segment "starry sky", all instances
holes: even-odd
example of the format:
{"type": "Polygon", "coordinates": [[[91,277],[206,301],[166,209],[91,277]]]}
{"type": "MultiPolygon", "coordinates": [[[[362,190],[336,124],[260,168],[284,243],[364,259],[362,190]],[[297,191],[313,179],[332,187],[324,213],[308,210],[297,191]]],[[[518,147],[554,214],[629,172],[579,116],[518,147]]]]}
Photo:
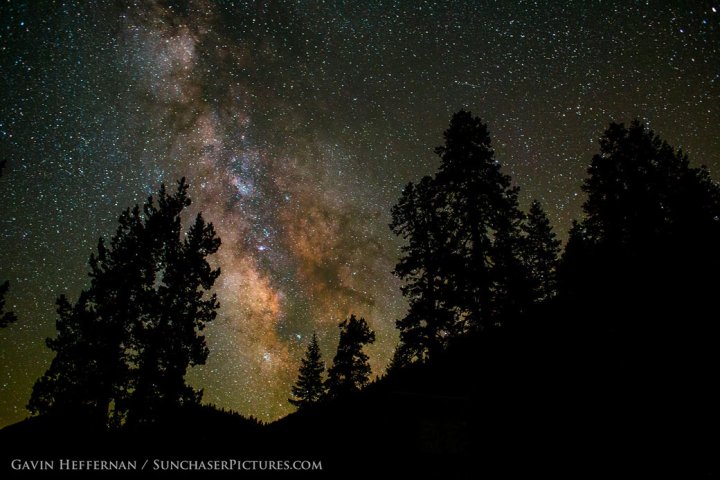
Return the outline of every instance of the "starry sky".
{"type": "Polygon", "coordinates": [[[489,124],[498,158],[522,189],[523,204],[539,198],[562,237],[583,203],[579,187],[601,134],[609,122],[641,118],[670,143],[687,151],[696,164],[706,164],[716,179],[720,170],[720,4],[711,2],[611,1],[323,1],[303,0],[285,1],[89,1],[2,0],[0,7],[0,157],[9,161],[0,180],[0,279],[12,282],[8,301],[21,320],[0,332],[0,427],[22,419],[33,382],[46,369],[52,356],[43,339],[54,334],[54,299],[63,292],[74,299],[87,282],[87,260],[99,237],[113,233],[120,210],[141,201],[162,183],[188,176],[193,207],[214,224],[224,243],[213,261],[224,271],[216,284],[222,310],[206,333],[211,352],[207,365],[193,369],[188,380],[206,392],[203,400],[269,421],[293,411],[286,400],[310,334],[317,330],[326,362],[331,360],[338,339],[337,323],[352,312],[365,317],[378,338],[368,349],[374,372],[382,372],[398,339],[393,324],[407,308],[392,272],[400,244],[388,229],[389,211],[407,182],[433,172],[439,163],[433,152],[453,112],[466,107],[489,124]]]}

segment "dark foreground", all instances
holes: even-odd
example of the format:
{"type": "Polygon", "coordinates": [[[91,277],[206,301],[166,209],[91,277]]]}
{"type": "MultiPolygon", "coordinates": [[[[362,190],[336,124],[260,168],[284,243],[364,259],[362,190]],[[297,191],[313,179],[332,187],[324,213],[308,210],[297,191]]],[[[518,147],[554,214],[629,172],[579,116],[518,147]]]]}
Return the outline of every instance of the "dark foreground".
{"type": "Polygon", "coordinates": [[[294,414],[267,426],[239,416],[207,407],[184,411],[142,430],[109,433],[92,429],[76,418],[32,418],[1,430],[2,476],[18,478],[176,476],[247,478],[540,478],[717,478],[720,472],[717,372],[704,358],[693,358],[691,345],[684,345],[682,338],[658,338],[642,349],[611,337],[572,331],[561,325],[554,328],[521,326],[465,339],[432,363],[411,367],[379,380],[357,396],[294,414]],[[71,460],[104,460],[107,468],[133,467],[125,462],[134,461],[136,470],[97,471],[103,463],[71,464],[71,460]]]}

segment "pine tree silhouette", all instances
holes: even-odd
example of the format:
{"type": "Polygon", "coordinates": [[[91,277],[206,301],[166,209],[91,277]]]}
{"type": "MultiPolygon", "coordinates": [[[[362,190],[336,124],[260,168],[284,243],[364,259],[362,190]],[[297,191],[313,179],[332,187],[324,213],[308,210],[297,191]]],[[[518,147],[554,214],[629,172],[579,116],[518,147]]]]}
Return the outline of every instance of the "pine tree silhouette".
{"type": "Polygon", "coordinates": [[[386,374],[391,375],[412,363],[419,360],[417,357],[410,357],[410,350],[407,342],[402,341],[394,348],[393,355],[386,369],[386,374]]]}
{"type": "Polygon", "coordinates": [[[464,324],[458,331],[476,330],[504,321],[498,315],[509,296],[520,299],[526,295],[514,291],[520,284],[519,280],[521,265],[517,257],[519,250],[519,227],[523,216],[518,207],[518,188],[512,186],[510,177],[501,172],[501,165],[495,158],[487,126],[469,112],[462,110],[452,116],[449,128],[444,133],[445,145],[437,148],[435,152],[441,156],[441,165],[435,179],[443,194],[443,208],[450,212],[448,218],[450,222],[456,261],[451,262],[445,278],[458,301],[458,317],[464,324]]]}
{"type": "Polygon", "coordinates": [[[717,248],[720,241],[720,186],[712,181],[705,167],[692,167],[687,156],[669,145],[636,119],[628,126],[612,122],[600,140],[600,152],[593,157],[583,188],[587,195],[583,218],[574,223],[558,270],[559,293],[557,298],[566,337],[558,343],[581,346],[574,353],[578,374],[592,378],[592,391],[607,392],[607,399],[623,396],[623,402],[603,401],[608,408],[603,421],[622,431],[630,423],[639,431],[647,432],[647,444],[672,445],[665,451],[677,456],[707,448],[707,432],[717,431],[718,425],[715,379],[720,361],[720,326],[717,321],[717,293],[720,289],[720,253],[717,248]],[[663,418],[662,434],[655,426],[658,418],[663,418]]]}
{"type": "Polygon", "coordinates": [[[340,337],[336,355],[333,360],[333,364],[328,373],[327,385],[328,397],[333,398],[342,397],[360,390],[368,384],[371,372],[371,368],[368,361],[368,357],[363,351],[364,345],[375,342],[375,333],[368,326],[364,318],[357,319],[354,314],[348,319],[340,323],[340,337]]]}
{"type": "Polygon", "coordinates": [[[720,241],[720,186],[712,181],[706,168],[691,168],[687,155],[668,145],[637,120],[628,127],[622,124],[611,124],[600,141],[600,152],[594,156],[583,189],[589,195],[583,206],[585,217],[573,226],[561,263],[559,282],[561,298],[567,312],[582,312],[583,321],[578,325],[602,348],[615,350],[617,359],[638,368],[645,362],[654,364],[650,372],[662,370],[668,383],[673,376],[682,376],[685,383],[694,375],[710,375],[707,369],[720,361],[716,346],[720,338],[720,328],[716,321],[715,293],[720,289],[720,254],[717,247],[720,241]]]}
{"type": "Polygon", "coordinates": [[[561,242],[557,238],[547,217],[539,201],[533,200],[525,221],[522,226],[524,234],[523,260],[530,275],[532,298],[533,302],[543,302],[555,296],[557,288],[556,272],[561,242]]]}
{"type": "Polygon", "coordinates": [[[518,209],[516,204],[505,216],[498,217],[493,238],[492,247],[488,256],[491,266],[490,271],[492,283],[489,300],[485,309],[488,319],[492,321],[492,326],[499,326],[516,320],[527,311],[528,306],[532,303],[532,280],[523,258],[524,254],[525,240],[522,236],[521,226],[524,216],[518,209]]]}
{"type": "Polygon", "coordinates": [[[393,207],[391,227],[394,233],[405,239],[409,243],[401,248],[403,254],[395,268],[394,274],[407,283],[401,287],[403,295],[409,300],[409,310],[405,317],[395,323],[400,332],[401,342],[395,356],[397,366],[419,360],[425,360],[431,353],[440,351],[445,348],[447,339],[455,330],[456,319],[443,276],[447,264],[451,259],[450,252],[446,245],[450,234],[447,223],[439,204],[438,193],[434,180],[430,177],[424,177],[417,186],[411,183],[407,185],[397,205],[393,207]]]}
{"type": "Polygon", "coordinates": [[[57,353],[46,373],[36,381],[27,409],[34,413],[53,413],[69,417],[77,417],[99,425],[105,425],[108,420],[108,409],[112,398],[112,394],[119,372],[113,375],[113,368],[120,368],[115,349],[110,348],[115,340],[108,336],[104,323],[96,316],[89,304],[89,294],[84,290],[75,305],[71,305],[65,296],[60,296],[57,301],[57,338],[46,340],[47,346],[57,353]]]}
{"type": "Polygon", "coordinates": [[[138,424],[151,422],[169,410],[200,402],[200,394],[185,384],[184,377],[188,367],[204,363],[208,353],[201,331],[215,316],[218,305],[215,296],[205,297],[205,292],[211,288],[220,271],[209,268],[206,257],[216,252],[220,244],[211,225],[206,224],[200,215],[183,239],[179,214],[190,204],[186,184],[183,178],[172,196],[161,185],[157,202],[150,196],[141,213],[139,206],[125,211],[119,218],[119,226],[108,247],[100,238],[97,253],[90,256],[91,286],[81,293],[77,303],[72,305],[62,296],[58,301],[57,339],[48,339],[48,346],[57,353],[46,374],[36,382],[28,407],[33,414],[72,412],[86,416],[101,424],[118,425],[125,422],[138,424]]]}
{"type": "MultiPolygon", "coordinates": [[[[627,128],[622,124],[611,124],[600,142],[601,152],[594,156],[583,189],[589,196],[583,207],[585,218],[573,227],[563,261],[564,280],[563,287],[566,293],[583,293],[597,294],[609,288],[617,290],[613,296],[631,294],[637,299],[638,288],[646,289],[645,293],[655,296],[669,277],[684,278],[690,273],[684,284],[708,273],[705,278],[718,278],[712,273],[720,258],[714,246],[720,238],[720,187],[710,179],[709,173],[704,167],[692,168],[686,155],[674,149],[636,120],[627,128]],[[687,272],[688,268],[705,271],[687,272]]],[[[672,297],[676,297],[679,291],[676,287],[672,297]]]]}
{"type": "MultiPolygon", "coordinates": [[[[720,201],[719,187],[711,180],[706,167],[690,168],[688,156],[674,149],[635,119],[628,129],[622,124],[611,124],[600,142],[601,153],[594,156],[583,189],[589,196],[583,207],[586,216],[582,223],[583,239],[588,243],[614,249],[623,248],[635,254],[646,252],[650,241],[670,237],[687,237],[688,229],[692,232],[706,231],[714,235],[719,228],[720,221],[716,218],[720,201]]],[[[704,239],[693,239],[704,243],[704,239]]]]}
{"type": "Polygon", "coordinates": [[[296,407],[301,408],[316,404],[325,397],[326,391],[322,376],[325,370],[325,366],[322,360],[320,348],[317,339],[316,333],[313,333],[312,339],[307,348],[306,354],[302,361],[299,371],[298,380],[291,390],[293,398],[289,398],[289,402],[296,407]]]}
{"type": "Polygon", "coordinates": [[[188,367],[204,364],[209,353],[203,336],[199,333],[209,321],[214,320],[219,305],[214,294],[205,299],[202,292],[211,288],[220,273],[220,269],[212,270],[205,257],[216,252],[221,244],[216,236],[212,225],[206,224],[201,214],[198,214],[186,237],[181,241],[180,212],[191,203],[186,192],[187,186],[183,184],[176,194],[170,197],[161,186],[157,209],[150,200],[145,206],[145,214],[148,230],[157,234],[150,237],[152,253],[158,265],[164,266],[156,274],[156,282],[160,280],[155,295],[148,304],[151,321],[144,321],[134,333],[136,349],[140,354],[137,358],[138,369],[135,378],[130,421],[137,423],[151,422],[164,412],[185,405],[199,404],[202,394],[185,384],[184,378],[188,367]]]}
{"type": "Polygon", "coordinates": [[[434,177],[424,177],[418,185],[408,184],[393,211],[392,231],[408,242],[394,273],[405,282],[403,293],[409,300],[409,311],[405,317],[396,322],[401,336],[396,359],[405,363],[425,359],[444,349],[452,339],[469,332],[501,324],[523,314],[532,300],[528,271],[523,261],[523,236],[520,228],[524,217],[518,206],[518,188],[512,186],[510,177],[502,173],[500,164],[495,158],[487,126],[469,112],[461,111],[452,116],[449,128],[444,132],[445,144],[435,150],[441,158],[441,166],[434,177]]]}

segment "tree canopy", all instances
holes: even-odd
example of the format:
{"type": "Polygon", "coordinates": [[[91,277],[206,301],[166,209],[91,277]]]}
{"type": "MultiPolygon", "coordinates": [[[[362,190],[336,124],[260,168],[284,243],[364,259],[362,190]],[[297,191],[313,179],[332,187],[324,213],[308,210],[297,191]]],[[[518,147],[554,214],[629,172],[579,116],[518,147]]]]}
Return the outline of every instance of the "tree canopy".
{"type": "Polygon", "coordinates": [[[57,302],[57,337],[46,342],[56,355],[45,375],[36,382],[28,407],[33,413],[51,413],[72,410],[104,424],[116,425],[127,422],[133,424],[152,422],[163,412],[200,401],[201,393],[186,384],[184,378],[188,367],[203,364],[209,355],[202,329],[214,319],[219,305],[215,296],[206,294],[221,272],[208,264],[207,257],[216,252],[220,245],[212,224],[207,224],[200,213],[186,233],[181,230],[181,214],[191,203],[186,182],[182,178],[171,195],[161,186],[156,199],[150,196],[141,209],[137,206],[122,213],[116,233],[107,244],[102,238],[98,241],[97,253],[90,256],[90,286],[82,292],[74,305],[62,295],[57,302]]]}
{"type": "Polygon", "coordinates": [[[524,216],[518,205],[518,188],[513,186],[510,177],[502,172],[500,163],[496,160],[487,126],[469,112],[461,110],[452,117],[449,128],[444,132],[445,144],[435,149],[441,161],[436,175],[423,177],[418,184],[408,183],[392,212],[391,230],[406,241],[394,273],[405,282],[402,290],[409,302],[409,310],[405,317],[397,321],[401,341],[395,360],[406,362],[424,360],[445,348],[452,339],[469,332],[478,331],[505,323],[521,315],[532,301],[532,283],[529,279],[529,266],[523,261],[524,243],[522,227],[524,216]]]}
{"type": "Polygon", "coordinates": [[[375,342],[375,334],[369,327],[364,318],[358,318],[352,314],[348,319],[343,321],[339,324],[340,336],[336,354],[333,360],[333,365],[329,370],[326,384],[329,397],[335,398],[359,391],[368,384],[370,378],[371,370],[368,357],[363,350],[364,346],[375,342]]]}
{"type": "Polygon", "coordinates": [[[316,404],[324,398],[326,391],[322,376],[325,370],[325,367],[318,342],[316,333],[313,333],[312,338],[307,348],[305,356],[302,361],[298,376],[298,380],[291,390],[293,396],[288,401],[293,405],[300,408],[316,404]]]}

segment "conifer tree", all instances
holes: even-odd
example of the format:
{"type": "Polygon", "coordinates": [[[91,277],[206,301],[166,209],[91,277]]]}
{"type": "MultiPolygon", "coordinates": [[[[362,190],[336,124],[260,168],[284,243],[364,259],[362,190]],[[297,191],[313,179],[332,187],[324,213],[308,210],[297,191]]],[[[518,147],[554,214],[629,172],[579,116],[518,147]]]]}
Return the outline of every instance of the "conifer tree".
{"type": "Polygon", "coordinates": [[[57,353],[45,374],[37,380],[33,388],[28,408],[31,412],[45,414],[52,413],[72,417],[79,417],[100,425],[105,425],[108,420],[108,410],[116,378],[111,375],[113,367],[118,367],[113,349],[108,348],[112,342],[104,330],[104,326],[89,306],[89,292],[83,291],[75,305],[71,304],[64,295],[57,299],[57,336],[46,340],[47,346],[57,353]]]}
{"type": "Polygon", "coordinates": [[[401,248],[402,255],[393,273],[406,282],[400,289],[409,302],[409,308],[406,316],[396,322],[401,338],[396,357],[401,364],[425,359],[432,353],[445,349],[447,338],[454,333],[456,320],[448,298],[449,292],[443,279],[443,274],[452,258],[446,244],[451,233],[447,229],[447,221],[438,205],[438,193],[433,178],[425,176],[416,186],[412,183],[407,185],[397,205],[393,207],[391,229],[409,243],[401,248]]]}
{"type": "Polygon", "coordinates": [[[659,241],[670,237],[691,239],[695,243],[712,244],[720,226],[718,211],[720,203],[720,188],[710,177],[706,167],[692,168],[687,155],[664,142],[637,119],[630,126],[612,123],[600,141],[600,153],[595,155],[588,170],[589,175],[582,187],[588,196],[583,206],[585,217],[582,222],[583,238],[590,244],[609,249],[623,248],[634,255],[646,253],[659,241]]]}
{"type": "Polygon", "coordinates": [[[160,233],[152,238],[154,256],[164,268],[156,273],[156,280],[161,280],[152,299],[148,304],[151,322],[143,322],[135,332],[134,340],[138,352],[137,363],[138,368],[133,379],[132,409],[133,415],[130,420],[136,423],[150,423],[161,414],[171,409],[201,402],[201,394],[185,383],[184,378],[189,366],[204,364],[209,353],[204,336],[200,333],[207,323],[215,319],[218,305],[215,293],[205,298],[202,292],[210,289],[220,273],[219,269],[212,270],[205,256],[216,252],[220,244],[212,225],[205,222],[201,214],[197,215],[194,223],[185,237],[181,240],[180,212],[190,203],[178,194],[171,198],[161,189],[156,209],[150,201],[145,207],[148,229],[160,233]]]}
{"type": "Polygon", "coordinates": [[[168,410],[199,402],[201,394],[185,384],[184,377],[188,367],[204,363],[208,353],[201,330],[215,317],[218,304],[214,295],[206,296],[205,292],[211,288],[220,271],[210,268],[206,257],[216,252],[220,243],[211,224],[206,224],[200,214],[186,235],[182,235],[180,215],[190,203],[187,184],[182,178],[175,193],[170,196],[162,185],[156,202],[151,196],[141,211],[139,206],[127,210],[119,217],[119,227],[107,246],[101,238],[96,253],[90,256],[90,286],[82,292],[75,306],[62,296],[58,301],[57,338],[48,340],[48,346],[57,353],[46,374],[36,382],[28,407],[34,413],[79,411],[105,425],[117,425],[124,422],[141,423],[152,422],[168,410]]]}
{"type": "Polygon", "coordinates": [[[325,366],[322,360],[321,353],[316,334],[314,332],[312,338],[307,348],[305,356],[302,361],[298,376],[298,380],[291,390],[293,398],[289,398],[289,402],[296,407],[301,408],[316,404],[325,396],[325,386],[323,382],[322,376],[325,370],[325,366]]]}
{"type": "Polygon", "coordinates": [[[487,126],[469,112],[461,111],[452,116],[449,128],[444,132],[445,144],[435,150],[442,160],[436,176],[424,178],[418,185],[408,184],[393,211],[392,231],[407,241],[394,273],[405,282],[403,293],[409,300],[409,310],[405,317],[397,321],[401,340],[398,350],[398,360],[405,362],[423,360],[446,347],[452,339],[469,332],[500,324],[523,313],[531,299],[527,270],[522,260],[523,235],[520,229],[523,215],[518,206],[518,188],[512,186],[510,177],[503,173],[492,148],[487,126]]]}
{"type": "Polygon", "coordinates": [[[627,343],[646,348],[662,345],[671,336],[676,344],[683,334],[688,350],[682,354],[688,358],[701,351],[716,352],[716,348],[708,345],[720,338],[713,298],[720,285],[717,274],[720,262],[717,246],[720,241],[720,186],[711,179],[706,167],[691,167],[687,155],[664,142],[643,124],[636,120],[628,126],[612,122],[600,140],[600,152],[594,155],[582,188],[587,195],[583,208],[584,218],[574,225],[562,260],[561,293],[571,309],[583,308],[586,327],[615,338],[620,332],[627,343]]]}
{"type": "Polygon", "coordinates": [[[528,214],[522,228],[525,235],[523,257],[529,276],[531,292],[533,302],[543,302],[553,297],[556,293],[557,286],[556,277],[556,271],[560,246],[561,242],[557,239],[549,220],[540,203],[535,199],[531,204],[528,214]]]}
{"type": "Polygon", "coordinates": [[[340,337],[336,355],[333,360],[333,364],[328,373],[327,386],[329,398],[336,398],[359,391],[369,383],[371,368],[368,361],[368,357],[363,351],[364,345],[373,343],[375,339],[375,334],[368,326],[364,318],[357,319],[355,315],[351,315],[349,319],[340,323],[340,337]]]}

